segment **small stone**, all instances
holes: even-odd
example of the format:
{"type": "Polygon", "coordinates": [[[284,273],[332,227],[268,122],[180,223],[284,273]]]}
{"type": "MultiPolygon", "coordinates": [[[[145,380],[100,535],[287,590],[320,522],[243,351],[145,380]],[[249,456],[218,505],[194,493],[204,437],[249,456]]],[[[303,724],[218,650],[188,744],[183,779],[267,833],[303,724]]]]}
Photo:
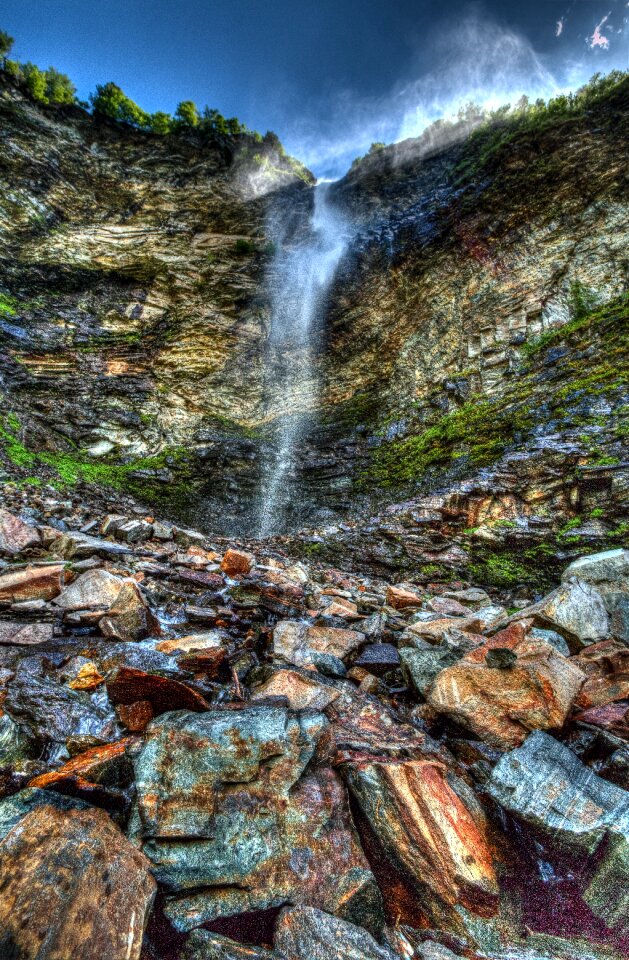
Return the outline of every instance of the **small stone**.
{"type": "Polygon", "coordinates": [[[104,636],[126,642],[138,641],[150,636],[157,636],[160,632],[159,622],[151,611],[136,582],[132,580],[122,582],[122,586],[115,600],[105,616],[99,623],[99,627],[104,636]]]}
{"type": "Polygon", "coordinates": [[[36,645],[50,642],[53,637],[53,626],[49,623],[33,623],[33,624],[10,621],[0,621],[0,646],[8,645],[25,646],[36,645]]]}
{"type": "Polygon", "coordinates": [[[167,654],[172,654],[187,653],[193,651],[206,650],[212,648],[220,648],[225,641],[225,636],[218,630],[190,634],[182,637],[165,640],[160,642],[156,645],[156,649],[167,654]]]}
{"type": "Polygon", "coordinates": [[[472,610],[454,599],[442,597],[434,597],[429,600],[426,605],[427,609],[447,617],[455,617],[462,616],[467,617],[473,614],[472,610]]]}
{"type": "Polygon", "coordinates": [[[394,609],[401,610],[413,607],[418,607],[422,605],[422,599],[420,595],[401,586],[388,586],[386,596],[386,603],[394,609]]]}
{"type": "Polygon", "coordinates": [[[155,715],[153,709],[151,702],[148,700],[142,700],[127,704],[119,704],[116,708],[116,714],[121,724],[127,728],[130,732],[142,732],[155,715]]]}
{"type": "Polygon", "coordinates": [[[230,548],[225,553],[220,565],[222,571],[231,577],[235,576],[248,574],[255,562],[255,557],[249,553],[230,548]]]}
{"type": "Polygon", "coordinates": [[[487,650],[485,657],[485,662],[488,667],[497,669],[506,670],[511,669],[517,664],[517,656],[511,649],[500,647],[494,647],[487,650]]]}
{"type": "Polygon", "coordinates": [[[90,662],[80,668],[76,676],[69,684],[70,688],[76,690],[85,690],[90,691],[95,689],[104,682],[104,677],[98,671],[94,663],[90,662]]]}
{"type": "Polygon", "coordinates": [[[398,650],[394,645],[385,643],[367,645],[362,651],[360,655],[354,662],[354,666],[366,668],[370,673],[380,676],[390,670],[395,669],[400,666],[400,656],[398,650]]]}

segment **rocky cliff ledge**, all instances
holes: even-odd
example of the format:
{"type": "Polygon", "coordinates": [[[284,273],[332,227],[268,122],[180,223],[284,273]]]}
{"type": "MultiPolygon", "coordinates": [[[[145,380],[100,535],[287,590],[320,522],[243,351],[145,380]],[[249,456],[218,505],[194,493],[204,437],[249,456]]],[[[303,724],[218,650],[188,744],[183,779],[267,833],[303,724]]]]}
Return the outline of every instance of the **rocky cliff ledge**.
{"type": "MultiPolygon", "coordinates": [[[[502,476],[487,515],[495,521],[537,523],[550,514],[555,534],[570,524],[613,543],[623,535],[627,414],[627,145],[629,82],[625,79],[581,115],[488,142],[480,136],[443,146],[414,141],[384,150],[356,165],[331,195],[352,223],[352,238],[338,271],[313,354],[320,401],[291,464],[296,494],[287,528],[366,516],[421,494],[456,497],[462,482],[482,500],[496,470],[502,476]],[[576,488],[596,488],[590,468],[603,468],[599,499],[583,498],[576,488]],[[515,473],[505,454],[520,455],[515,473]]],[[[248,536],[259,511],[261,463],[275,442],[284,399],[266,364],[269,311],[268,274],[281,213],[289,244],[304,226],[313,199],[307,175],[287,158],[253,143],[175,141],[99,123],[78,109],[41,109],[5,85],[2,94],[3,259],[2,383],[7,409],[2,428],[4,464],[9,475],[72,488],[82,484],[105,493],[123,491],[177,519],[248,536]]],[[[475,509],[459,510],[463,531],[478,527],[475,509]]]]}

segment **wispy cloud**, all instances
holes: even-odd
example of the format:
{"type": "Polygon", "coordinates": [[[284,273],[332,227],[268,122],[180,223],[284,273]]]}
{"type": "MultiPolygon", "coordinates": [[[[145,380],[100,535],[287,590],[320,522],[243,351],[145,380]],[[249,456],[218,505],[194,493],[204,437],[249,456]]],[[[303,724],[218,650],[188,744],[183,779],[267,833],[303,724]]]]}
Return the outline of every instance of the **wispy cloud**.
{"type": "Polygon", "coordinates": [[[609,18],[610,14],[609,12],[599,23],[595,28],[593,35],[589,39],[589,45],[591,49],[598,47],[605,49],[609,49],[609,38],[600,32],[609,18]]]}

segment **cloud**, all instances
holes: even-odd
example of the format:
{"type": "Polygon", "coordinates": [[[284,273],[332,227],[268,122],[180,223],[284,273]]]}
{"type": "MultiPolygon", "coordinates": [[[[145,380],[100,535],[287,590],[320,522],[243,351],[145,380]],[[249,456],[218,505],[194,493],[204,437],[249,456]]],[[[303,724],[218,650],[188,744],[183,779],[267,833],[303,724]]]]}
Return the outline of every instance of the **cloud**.
{"type": "Polygon", "coordinates": [[[591,49],[598,47],[605,49],[609,49],[609,39],[601,33],[601,30],[609,18],[610,14],[609,12],[595,28],[593,35],[587,40],[591,49]]]}
{"type": "Polygon", "coordinates": [[[558,37],[563,33],[565,18],[562,16],[556,23],[555,36],[558,37]]]}

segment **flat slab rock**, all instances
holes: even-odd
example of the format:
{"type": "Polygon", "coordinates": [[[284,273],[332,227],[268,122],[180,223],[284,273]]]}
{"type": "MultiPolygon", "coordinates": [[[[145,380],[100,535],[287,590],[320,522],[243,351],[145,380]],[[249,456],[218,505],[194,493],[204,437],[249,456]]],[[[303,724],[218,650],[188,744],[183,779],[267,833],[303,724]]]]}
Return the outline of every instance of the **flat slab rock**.
{"type": "Polygon", "coordinates": [[[308,766],[327,731],[327,721],[320,713],[299,714],[282,708],[256,706],[237,710],[213,710],[204,714],[170,713],[149,725],[145,743],[135,759],[137,806],[131,831],[152,863],[153,874],[169,893],[165,910],[175,928],[184,931],[221,916],[280,906],[288,901],[316,906],[364,923],[380,923],[381,900],[374,879],[355,834],[342,781],[330,767],[308,766]]]}
{"type": "Polygon", "coordinates": [[[146,858],[128,842],[103,810],[61,809],[45,804],[29,812],[9,831],[0,845],[0,955],[28,960],[67,960],[72,957],[90,960],[139,960],[144,929],[157,889],[146,858]]]}
{"type": "Polygon", "coordinates": [[[39,545],[41,539],[38,530],[33,526],[26,523],[3,508],[0,508],[0,554],[15,555],[26,549],[39,545]]]}

